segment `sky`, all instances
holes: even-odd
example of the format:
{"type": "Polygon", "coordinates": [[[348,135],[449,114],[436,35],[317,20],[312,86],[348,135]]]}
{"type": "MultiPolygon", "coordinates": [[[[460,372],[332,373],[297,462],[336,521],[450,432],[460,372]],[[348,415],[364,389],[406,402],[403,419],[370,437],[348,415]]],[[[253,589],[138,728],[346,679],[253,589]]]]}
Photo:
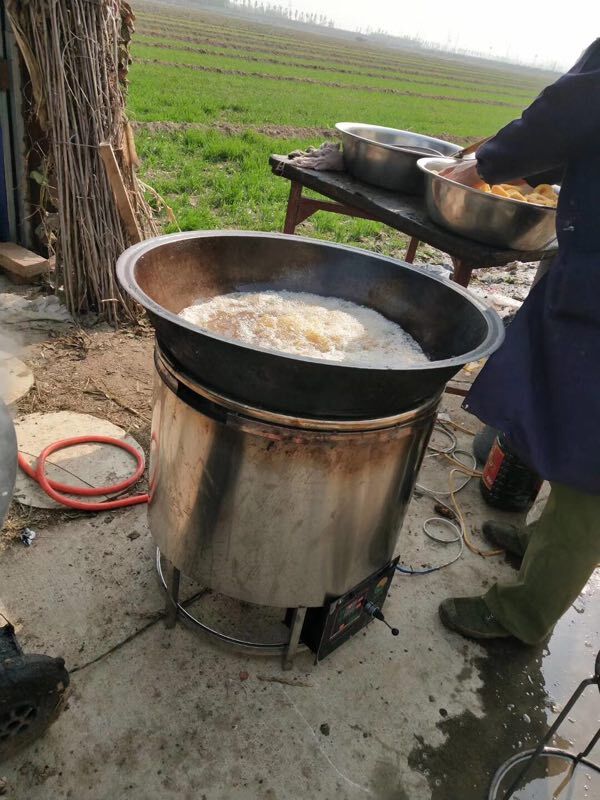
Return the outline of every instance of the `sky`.
{"type": "MultiPolygon", "coordinates": [[[[595,0],[498,0],[494,3],[489,0],[461,0],[455,3],[438,0],[324,0],[289,0],[292,8],[326,15],[334,19],[337,27],[371,29],[383,28],[392,34],[418,36],[452,49],[474,50],[485,55],[541,65],[555,65],[566,69],[574,63],[584,48],[600,35],[600,3],[595,0]]],[[[288,0],[271,0],[276,3],[287,4],[288,0]]]]}

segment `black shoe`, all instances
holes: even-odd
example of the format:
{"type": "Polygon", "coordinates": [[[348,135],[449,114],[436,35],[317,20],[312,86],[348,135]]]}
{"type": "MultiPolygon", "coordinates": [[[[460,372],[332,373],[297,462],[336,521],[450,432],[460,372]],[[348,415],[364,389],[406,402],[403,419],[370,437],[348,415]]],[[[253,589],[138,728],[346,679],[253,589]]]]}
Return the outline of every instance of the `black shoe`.
{"type": "Polygon", "coordinates": [[[483,523],[482,530],[482,534],[487,541],[494,546],[504,550],[517,558],[522,559],[525,553],[526,548],[523,544],[519,535],[518,529],[515,525],[489,520],[483,523]]]}
{"type": "Polygon", "coordinates": [[[488,608],[482,597],[469,597],[465,598],[450,598],[442,602],[439,607],[439,613],[441,620],[445,627],[469,638],[482,639],[509,638],[511,634],[498,622],[488,608]]]}

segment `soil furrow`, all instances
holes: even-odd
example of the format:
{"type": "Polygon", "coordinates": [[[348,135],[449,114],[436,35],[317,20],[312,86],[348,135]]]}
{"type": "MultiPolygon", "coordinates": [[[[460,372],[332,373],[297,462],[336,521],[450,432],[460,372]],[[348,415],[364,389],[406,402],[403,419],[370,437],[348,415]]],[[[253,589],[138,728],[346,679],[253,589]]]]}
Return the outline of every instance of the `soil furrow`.
{"type": "MultiPolygon", "coordinates": [[[[403,73],[389,74],[362,71],[333,66],[324,63],[320,64],[313,64],[291,61],[287,58],[277,58],[266,56],[256,56],[237,54],[224,51],[220,52],[197,46],[187,46],[183,45],[174,47],[170,44],[156,41],[157,42],[139,42],[139,44],[152,47],[157,49],[174,50],[218,57],[234,58],[249,62],[275,64],[284,66],[317,71],[328,71],[348,75],[355,75],[359,77],[369,77],[385,81],[396,82],[400,81],[417,85],[431,85],[434,79],[426,80],[410,77],[404,77],[403,73]]],[[[483,92],[514,97],[514,93],[494,88],[487,83],[480,86],[490,86],[490,88],[479,89],[483,92]]],[[[457,89],[456,82],[435,82],[436,87],[457,89]]],[[[523,91],[523,98],[528,97],[523,91]]],[[[404,74],[414,75],[414,72],[404,74]]],[[[467,90],[472,87],[463,87],[467,90]]],[[[472,91],[477,91],[474,86],[472,91]]],[[[177,37],[176,41],[181,41],[177,37]]]]}
{"type": "Polygon", "coordinates": [[[486,100],[479,98],[464,98],[442,95],[422,93],[405,90],[364,85],[348,84],[330,81],[322,81],[310,78],[295,76],[283,76],[266,73],[228,69],[210,66],[170,62],[157,59],[138,59],[136,63],[148,65],[158,65],[171,68],[191,70],[201,72],[234,76],[258,78],[265,80],[308,84],[354,91],[363,91],[371,93],[389,94],[396,96],[416,97],[429,100],[439,100],[464,104],[485,105],[512,108],[520,108],[518,104],[497,100],[486,100]]]}

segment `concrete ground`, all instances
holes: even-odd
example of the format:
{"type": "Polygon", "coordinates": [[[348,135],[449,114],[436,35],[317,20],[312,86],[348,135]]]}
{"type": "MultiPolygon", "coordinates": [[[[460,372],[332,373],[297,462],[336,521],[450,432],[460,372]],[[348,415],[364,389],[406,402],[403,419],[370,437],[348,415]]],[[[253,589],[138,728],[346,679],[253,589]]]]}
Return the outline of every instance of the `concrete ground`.
{"type": "MultiPolygon", "coordinates": [[[[437,605],[446,596],[480,593],[496,579],[510,580],[515,572],[502,556],[486,560],[467,551],[459,561],[443,571],[424,576],[397,575],[385,608],[387,618],[402,631],[396,639],[377,621],[315,668],[310,653],[299,654],[293,672],[282,672],[278,659],[253,657],[223,648],[181,624],[167,631],[162,620],[164,598],[154,569],[154,551],[144,508],[73,519],[63,512],[32,512],[16,507],[0,539],[0,611],[15,624],[24,650],[63,656],[72,675],[68,707],[43,738],[0,767],[0,793],[13,800],[231,800],[343,799],[414,800],[487,800],[491,775],[506,758],[531,745],[554,717],[580,680],[590,675],[600,643],[598,628],[598,573],[560,623],[545,648],[523,648],[511,642],[478,646],[444,630],[437,617],[437,605]],[[21,526],[30,524],[39,533],[30,549],[19,543],[21,526]]],[[[35,370],[35,389],[19,405],[20,414],[67,410],[89,413],[128,429],[147,449],[152,365],[152,333],[142,327],[114,332],[101,325],[73,326],[37,289],[6,287],[0,276],[0,339],[27,349],[22,357],[35,370]]],[[[192,605],[195,612],[231,633],[283,637],[280,615],[206,595],[192,605]]],[[[435,512],[429,496],[416,495],[398,542],[403,563],[417,568],[446,561],[456,550],[430,542],[423,534],[423,521],[435,512]]],[[[502,311],[526,294],[534,270],[517,267],[504,282],[495,270],[479,272],[474,290],[502,311]]],[[[600,698],[590,690],[588,698],[570,714],[558,743],[577,750],[599,725],[600,698]]],[[[481,520],[488,515],[474,481],[460,493],[460,503],[476,541],[481,520]]],[[[542,782],[539,771],[518,795],[521,800],[550,800],[564,776],[553,763],[551,780],[542,782]]],[[[598,777],[584,769],[561,796],[581,800],[600,797],[598,777]]],[[[447,489],[448,466],[438,459],[428,459],[419,480],[431,488],[447,489]]],[[[454,421],[472,428],[474,420],[460,411],[455,397],[444,402],[454,421]]],[[[471,437],[459,433],[460,444],[469,450],[471,437]]],[[[191,597],[199,588],[185,584],[185,593],[191,597]]]]}
{"type": "MultiPolygon", "coordinates": [[[[486,560],[468,551],[454,566],[426,576],[397,575],[384,611],[401,633],[396,639],[377,621],[315,668],[310,653],[299,654],[293,672],[282,672],[278,659],[248,656],[223,648],[180,623],[171,631],[162,623],[163,596],[154,569],[154,550],[143,506],[130,510],[67,521],[39,532],[31,549],[16,542],[2,553],[0,564],[0,611],[15,623],[24,650],[64,656],[72,677],[68,708],[42,739],[0,767],[10,800],[159,800],[332,799],[373,797],[377,800],[484,800],[492,773],[506,758],[534,742],[582,678],[590,675],[600,643],[598,628],[599,577],[594,578],[543,648],[526,648],[510,643],[477,646],[443,629],[437,617],[437,606],[444,597],[482,592],[494,579],[510,580],[515,572],[502,556],[486,560]]],[[[413,501],[398,544],[403,563],[418,567],[447,560],[454,548],[437,545],[424,537],[421,523],[434,512],[431,498],[418,495],[413,501]]],[[[223,627],[254,631],[265,615],[207,595],[194,604],[194,609],[223,627]]],[[[600,704],[597,692],[568,717],[562,743],[580,746],[598,725],[600,704]]],[[[487,515],[474,480],[459,496],[470,528],[475,531],[487,515]]],[[[429,460],[420,479],[432,487],[446,488],[448,466],[429,460]]],[[[571,798],[600,797],[600,786],[588,772],[571,798]]],[[[540,780],[518,795],[523,800],[551,797],[540,780]]],[[[473,425],[452,397],[445,401],[454,421],[473,425]]],[[[466,447],[470,437],[460,434],[466,447]]]]}

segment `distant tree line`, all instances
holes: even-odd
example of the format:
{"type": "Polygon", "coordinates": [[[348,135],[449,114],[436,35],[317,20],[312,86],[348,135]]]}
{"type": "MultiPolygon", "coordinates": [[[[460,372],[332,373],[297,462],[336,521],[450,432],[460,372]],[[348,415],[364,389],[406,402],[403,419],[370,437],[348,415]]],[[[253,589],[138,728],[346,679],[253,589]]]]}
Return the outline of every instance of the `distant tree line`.
{"type": "MultiPolygon", "coordinates": [[[[368,25],[358,27],[347,33],[354,33],[357,40],[380,44],[396,49],[404,49],[420,51],[436,51],[451,57],[466,57],[500,62],[517,66],[524,66],[555,71],[559,70],[559,64],[537,55],[524,61],[511,55],[494,52],[490,49],[487,53],[473,49],[464,48],[450,38],[445,42],[428,41],[424,36],[391,34],[382,27],[372,27],[368,25]]],[[[322,13],[311,13],[294,8],[291,4],[292,0],[288,0],[286,5],[268,0],[160,0],[169,4],[218,8],[235,10],[267,18],[284,20],[288,22],[325,27],[331,29],[336,27],[333,19],[322,13]]]]}
{"type": "Polygon", "coordinates": [[[225,0],[224,6],[234,8],[239,8],[260,15],[280,18],[294,22],[326,27],[330,28],[334,28],[334,21],[325,14],[311,13],[296,9],[290,5],[274,4],[267,2],[256,0],[225,0]]]}

